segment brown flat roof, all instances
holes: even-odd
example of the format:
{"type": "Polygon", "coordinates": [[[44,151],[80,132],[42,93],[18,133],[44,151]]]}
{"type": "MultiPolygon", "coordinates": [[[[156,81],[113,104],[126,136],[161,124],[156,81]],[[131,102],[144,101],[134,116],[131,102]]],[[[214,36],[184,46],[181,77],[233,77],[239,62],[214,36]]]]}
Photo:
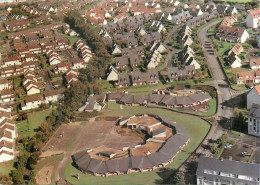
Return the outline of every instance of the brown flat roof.
{"type": "Polygon", "coordinates": [[[153,117],[149,116],[138,116],[131,118],[128,120],[128,124],[141,124],[147,126],[151,126],[159,122],[160,122],[160,121],[153,117]]]}

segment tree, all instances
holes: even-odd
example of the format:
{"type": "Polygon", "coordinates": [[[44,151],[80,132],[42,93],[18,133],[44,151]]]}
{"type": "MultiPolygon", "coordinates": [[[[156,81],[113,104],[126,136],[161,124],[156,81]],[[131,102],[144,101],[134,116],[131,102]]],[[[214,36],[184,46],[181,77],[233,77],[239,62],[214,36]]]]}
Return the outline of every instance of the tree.
{"type": "Polygon", "coordinates": [[[217,154],[219,151],[219,149],[216,143],[215,143],[211,146],[211,150],[212,154],[217,154]]]}
{"type": "Polygon", "coordinates": [[[179,171],[178,171],[174,174],[173,178],[173,182],[174,184],[183,185],[185,184],[185,176],[183,172],[179,171]]]}
{"type": "Polygon", "coordinates": [[[4,176],[0,176],[0,183],[3,184],[7,185],[12,184],[13,184],[12,179],[9,175],[2,175],[4,176]]]}
{"type": "Polygon", "coordinates": [[[228,137],[226,134],[223,134],[218,140],[219,145],[222,146],[226,145],[228,137]]]}

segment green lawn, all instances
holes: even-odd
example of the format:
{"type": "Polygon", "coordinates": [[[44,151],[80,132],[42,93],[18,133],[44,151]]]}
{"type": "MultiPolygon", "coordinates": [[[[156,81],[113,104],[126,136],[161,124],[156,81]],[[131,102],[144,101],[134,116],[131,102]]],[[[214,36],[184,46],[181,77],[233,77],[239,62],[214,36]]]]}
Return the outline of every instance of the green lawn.
{"type": "Polygon", "coordinates": [[[11,170],[15,170],[14,166],[13,168],[14,161],[10,161],[5,164],[3,165],[0,165],[0,173],[1,175],[5,175],[9,174],[11,170]]]}
{"type": "Polygon", "coordinates": [[[65,172],[65,177],[70,183],[75,184],[138,184],[149,184],[162,183],[162,180],[168,179],[172,173],[182,165],[182,164],[199,145],[207,134],[211,126],[205,121],[196,117],[173,112],[171,111],[159,109],[148,109],[144,107],[140,106],[123,106],[123,109],[120,109],[120,105],[113,102],[108,102],[108,108],[100,112],[106,115],[117,115],[128,116],[139,113],[146,113],[157,114],[169,117],[178,123],[183,125],[191,134],[189,143],[180,154],[176,157],[172,163],[166,166],[166,168],[162,168],[151,172],[139,173],[124,175],[105,177],[95,177],[91,175],[86,175],[80,172],[79,170],[72,166],[72,160],[67,164],[65,172]],[[78,173],[80,174],[80,181],[73,177],[73,176],[78,173]]]}
{"type": "Polygon", "coordinates": [[[52,111],[52,109],[42,110],[44,111],[33,112],[28,114],[28,123],[27,121],[23,121],[17,124],[17,127],[19,135],[28,136],[32,137],[35,133],[35,129],[37,129],[42,123],[46,121],[46,117],[50,115],[52,111]]]}
{"type": "Polygon", "coordinates": [[[223,56],[225,52],[226,52],[231,49],[232,46],[236,44],[237,43],[233,43],[222,41],[216,40],[222,43],[219,45],[219,51],[217,51],[217,55],[219,56],[223,56]]]}
{"type": "Polygon", "coordinates": [[[207,22],[199,27],[197,29],[197,35],[199,31],[206,26],[211,23],[217,21],[215,20],[220,20],[224,18],[216,18],[214,19],[213,19],[208,22],[207,22]]]}
{"type": "Polygon", "coordinates": [[[208,112],[202,113],[201,116],[212,116],[216,113],[217,109],[217,102],[216,98],[214,98],[209,101],[210,110],[209,108],[208,112]]]}

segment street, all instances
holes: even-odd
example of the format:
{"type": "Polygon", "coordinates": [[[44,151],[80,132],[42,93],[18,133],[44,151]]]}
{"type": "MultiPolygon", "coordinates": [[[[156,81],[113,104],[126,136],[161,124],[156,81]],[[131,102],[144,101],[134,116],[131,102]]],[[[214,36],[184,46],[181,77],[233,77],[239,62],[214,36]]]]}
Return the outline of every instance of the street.
{"type": "Polygon", "coordinates": [[[209,24],[204,27],[199,31],[198,36],[208,62],[208,64],[213,75],[213,81],[214,85],[217,90],[218,94],[218,109],[216,117],[217,121],[219,122],[232,119],[233,114],[233,106],[227,103],[231,98],[232,100],[232,91],[227,80],[223,70],[217,59],[217,57],[211,43],[210,39],[207,35],[207,30],[209,29],[220,21],[220,19],[209,24]],[[226,110],[222,110],[223,107],[226,110]]]}

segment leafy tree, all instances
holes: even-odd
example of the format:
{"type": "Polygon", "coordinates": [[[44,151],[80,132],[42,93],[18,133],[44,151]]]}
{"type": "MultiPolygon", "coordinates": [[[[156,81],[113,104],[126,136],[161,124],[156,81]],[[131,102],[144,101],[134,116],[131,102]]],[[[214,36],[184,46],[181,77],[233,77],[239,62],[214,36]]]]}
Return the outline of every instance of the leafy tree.
{"type": "Polygon", "coordinates": [[[185,176],[183,172],[179,171],[178,171],[174,174],[173,178],[173,182],[174,184],[183,185],[185,184],[185,176]]]}
{"type": "Polygon", "coordinates": [[[211,146],[211,150],[212,154],[217,154],[219,151],[219,149],[216,143],[215,143],[211,146]]]}
{"type": "Polygon", "coordinates": [[[223,134],[218,140],[219,145],[222,146],[226,145],[228,137],[226,134],[223,134]]]}
{"type": "Polygon", "coordinates": [[[9,175],[2,175],[4,176],[0,176],[0,183],[3,184],[7,185],[12,184],[13,184],[12,179],[9,175]]]}

